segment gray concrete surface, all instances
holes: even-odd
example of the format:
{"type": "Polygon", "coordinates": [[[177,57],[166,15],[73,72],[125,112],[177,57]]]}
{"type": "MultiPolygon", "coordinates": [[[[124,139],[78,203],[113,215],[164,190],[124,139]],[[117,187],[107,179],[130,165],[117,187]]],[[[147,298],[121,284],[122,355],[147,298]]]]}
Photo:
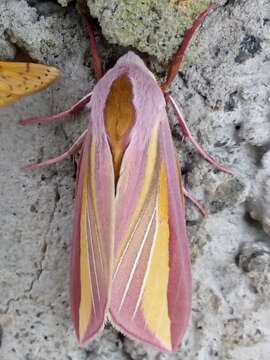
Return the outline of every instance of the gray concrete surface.
{"type": "MultiPolygon", "coordinates": [[[[183,71],[171,87],[173,95],[182,108],[193,134],[213,156],[233,170],[235,178],[218,172],[196,154],[191,146],[181,140],[175,119],[171,117],[172,131],[184,172],[186,186],[208,207],[209,215],[205,220],[191,204],[187,203],[187,219],[193,266],[193,307],[191,323],[182,347],[174,356],[161,354],[125,338],[107,325],[100,338],[83,348],[77,345],[69,316],[68,285],[69,248],[73,211],[73,165],[71,159],[50,168],[27,173],[20,169],[23,165],[49,158],[64,151],[86,127],[88,113],[51,125],[24,127],[18,125],[17,120],[35,115],[52,114],[65,109],[94,87],[93,72],[89,70],[90,54],[81,21],[72,4],[64,8],[51,1],[19,1],[11,0],[0,2],[0,59],[13,58],[18,47],[40,62],[58,65],[62,71],[61,80],[46,91],[22,100],[0,112],[0,360],[66,360],[113,359],[270,360],[270,256],[269,221],[270,77],[269,73],[270,45],[270,4],[267,0],[224,1],[207,19],[197,35],[195,44],[188,53],[183,71]]],[[[125,49],[105,43],[99,32],[98,39],[107,68],[125,49]]],[[[163,74],[164,68],[153,57],[146,58],[151,68],[163,74]]],[[[115,24],[107,25],[106,33],[115,33],[115,24]]],[[[157,50],[159,60],[162,53],[166,57],[167,52],[161,48],[157,50]]],[[[96,1],[98,14],[102,1],[96,1]]]]}

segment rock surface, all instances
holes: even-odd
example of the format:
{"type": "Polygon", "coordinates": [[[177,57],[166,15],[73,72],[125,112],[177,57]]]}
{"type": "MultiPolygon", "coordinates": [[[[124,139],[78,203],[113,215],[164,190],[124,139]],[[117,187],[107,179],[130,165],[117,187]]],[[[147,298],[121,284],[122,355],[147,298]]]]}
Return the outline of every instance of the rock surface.
{"type": "Polygon", "coordinates": [[[131,0],[101,0],[97,1],[93,0],[86,0],[92,16],[97,18],[101,26],[103,34],[110,43],[117,44],[124,46],[132,46],[142,52],[145,52],[156,57],[160,62],[171,58],[172,54],[175,52],[186,29],[191,26],[196,17],[210,4],[210,0],[195,0],[181,1],[163,0],[149,1],[141,0],[137,1],[131,0]]]}
{"type": "MultiPolygon", "coordinates": [[[[61,80],[46,91],[22,100],[14,105],[0,111],[0,202],[0,360],[37,360],[54,359],[85,360],[98,358],[115,359],[165,359],[210,360],[215,359],[270,360],[270,282],[269,193],[270,77],[269,72],[270,44],[270,4],[267,0],[226,2],[212,13],[198,32],[196,43],[188,53],[183,71],[172,86],[173,96],[181,106],[191,130],[200,143],[216,158],[234,171],[236,177],[231,177],[215,170],[195,153],[190,145],[182,142],[175,119],[171,117],[172,130],[181,161],[186,185],[209,210],[209,216],[205,220],[188,202],[187,219],[193,266],[193,308],[191,324],[181,349],[174,355],[163,355],[125,338],[109,326],[104,330],[100,338],[83,348],[77,345],[69,317],[68,282],[69,247],[73,212],[73,163],[67,160],[53,167],[29,173],[20,170],[21,166],[48,158],[64,151],[86,127],[87,112],[73,119],[45,126],[20,127],[17,120],[35,115],[51,114],[64,110],[94,87],[93,73],[89,70],[90,54],[80,19],[72,5],[64,8],[51,1],[23,1],[10,0],[0,3],[0,59],[9,59],[22,52],[41,62],[58,65],[63,73],[61,80]]],[[[98,39],[107,67],[115,60],[115,54],[99,35],[98,39]]],[[[167,57],[167,49],[153,47],[148,53],[156,52],[159,60],[167,57]]],[[[107,36],[115,36],[116,31],[113,23],[111,29],[107,26],[107,36]]],[[[92,11],[99,15],[100,5],[92,11]]],[[[120,28],[116,32],[121,39],[120,28]]]]}
{"type": "MultiPolygon", "coordinates": [[[[252,218],[259,221],[262,225],[265,232],[270,236],[270,210],[269,206],[270,200],[270,151],[266,152],[261,160],[261,165],[259,169],[253,184],[251,192],[247,200],[249,212],[252,218]]],[[[270,137],[268,137],[269,142],[270,137]]]]}

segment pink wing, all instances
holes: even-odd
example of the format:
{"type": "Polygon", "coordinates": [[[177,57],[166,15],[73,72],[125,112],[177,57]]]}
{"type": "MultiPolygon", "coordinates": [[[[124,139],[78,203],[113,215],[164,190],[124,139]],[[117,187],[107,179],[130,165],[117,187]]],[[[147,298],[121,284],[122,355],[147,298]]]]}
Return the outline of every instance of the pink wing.
{"type": "Polygon", "coordinates": [[[109,290],[110,286],[111,264],[113,240],[113,218],[114,178],[110,151],[106,135],[97,138],[91,134],[91,124],[84,145],[82,156],[80,163],[79,176],[76,194],[74,231],[71,254],[71,260],[70,289],[72,318],[78,340],[82,343],[92,339],[103,326],[105,318],[106,307],[108,303],[109,290]]]}
{"type": "MultiPolygon", "coordinates": [[[[191,305],[191,280],[189,255],[184,213],[184,200],[179,171],[166,114],[164,97],[153,76],[135,54],[129,53],[119,60],[114,68],[107,73],[98,83],[94,90],[91,102],[91,116],[96,120],[89,123],[89,133],[84,146],[76,197],[76,207],[71,270],[71,300],[73,319],[78,337],[81,342],[91,339],[102,326],[109,304],[108,314],[113,324],[117,328],[130,337],[150,344],[163,351],[175,351],[181,342],[189,320],[191,305]],[[126,146],[121,163],[119,178],[115,190],[112,157],[106,133],[104,115],[107,99],[114,82],[122,76],[128,77],[132,87],[132,102],[134,109],[134,124],[128,135],[126,146]]],[[[124,115],[117,107],[113,112],[117,123],[117,113],[124,115]]],[[[120,105],[115,98],[116,106],[120,105]]]]}
{"type": "Polygon", "coordinates": [[[116,203],[116,232],[114,256],[114,267],[110,305],[109,309],[112,323],[125,334],[132,338],[148,343],[163,351],[175,351],[181,342],[189,321],[191,306],[191,275],[188,242],[186,235],[184,201],[180,176],[167,118],[165,114],[163,120],[154,127],[150,140],[143,149],[138,150],[136,142],[130,144],[122,163],[122,173],[118,185],[116,203]]]}

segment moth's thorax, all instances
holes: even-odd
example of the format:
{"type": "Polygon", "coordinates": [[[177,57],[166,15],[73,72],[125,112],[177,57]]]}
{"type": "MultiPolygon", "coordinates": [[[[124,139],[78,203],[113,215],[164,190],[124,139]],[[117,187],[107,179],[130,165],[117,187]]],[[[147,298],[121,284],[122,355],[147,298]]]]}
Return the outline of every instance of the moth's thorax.
{"type": "Polygon", "coordinates": [[[141,59],[133,53],[130,52],[119,59],[115,66],[104,75],[99,81],[94,89],[90,104],[91,112],[91,120],[89,123],[89,131],[95,138],[95,142],[108,142],[111,150],[114,169],[115,183],[117,183],[122,160],[129,144],[135,144],[139,152],[149,142],[154,128],[159,126],[160,122],[167,118],[166,113],[164,96],[154,76],[146,67],[141,59]]]}
{"type": "Polygon", "coordinates": [[[131,83],[127,75],[123,74],[113,82],[105,104],[104,114],[105,128],[110,146],[111,149],[113,162],[115,179],[116,183],[119,177],[120,167],[124,152],[128,144],[128,139],[130,131],[134,124],[134,109],[132,101],[132,88],[131,83]]]}

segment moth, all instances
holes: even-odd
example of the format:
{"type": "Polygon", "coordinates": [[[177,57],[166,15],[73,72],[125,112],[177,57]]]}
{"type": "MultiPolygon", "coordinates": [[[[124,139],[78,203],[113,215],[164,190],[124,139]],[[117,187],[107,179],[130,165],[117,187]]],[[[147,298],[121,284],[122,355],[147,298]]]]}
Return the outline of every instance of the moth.
{"type": "Polygon", "coordinates": [[[50,66],[40,64],[25,62],[20,62],[0,61],[0,108],[8,105],[19,99],[23,96],[30,95],[45,88],[58,79],[60,72],[57,68],[50,66]]]}
{"type": "Polygon", "coordinates": [[[80,151],[75,200],[75,214],[71,252],[70,277],[70,293],[72,318],[78,340],[81,344],[93,339],[102,329],[107,319],[126,336],[150,345],[164,352],[175,352],[181,343],[189,322],[191,310],[191,267],[185,221],[185,196],[189,197],[203,210],[183,186],[180,169],[173,143],[166,111],[166,105],[172,106],[180,125],[183,135],[193,143],[200,154],[220,170],[231,173],[207,154],[192,136],[179,109],[168,90],[179,69],[185,52],[195,31],[210,11],[210,7],[200,15],[186,34],[183,41],[170,66],[166,80],[160,85],[137,54],[130,52],[120,58],[112,69],[103,76],[102,69],[90,23],[86,22],[93,56],[95,73],[98,81],[94,89],[70,109],[57,115],[22,120],[20,124],[48,123],[78,112],[86,106],[90,109],[88,128],[68,151],[56,158],[28,166],[30,170],[53,164],[80,151]]]}

